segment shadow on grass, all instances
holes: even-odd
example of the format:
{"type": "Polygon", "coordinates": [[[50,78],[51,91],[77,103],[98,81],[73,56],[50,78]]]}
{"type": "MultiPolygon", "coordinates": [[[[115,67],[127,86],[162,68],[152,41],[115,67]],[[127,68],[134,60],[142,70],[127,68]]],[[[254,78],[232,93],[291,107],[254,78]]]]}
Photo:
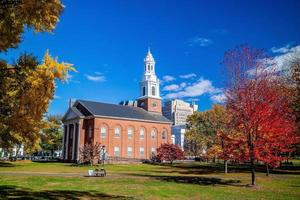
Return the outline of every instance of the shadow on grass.
{"type": "Polygon", "coordinates": [[[137,174],[126,174],[128,175],[142,177],[146,177],[151,178],[157,180],[170,182],[181,183],[191,184],[204,185],[211,185],[215,186],[220,185],[226,185],[242,187],[247,186],[239,184],[242,182],[239,180],[225,180],[220,178],[210,177],[202,177],[182,176],[163,176],[157,175],[137,174]]]}
{"type": "MultiPolygon", "coordinates": [[[[181,163],[177,163],[172,165],[168,164],[160,164],[160,166],[162,166],[166,167],[167,166],[171,168],[159,168],[162,170],[153,171],[158,173],[162,172],[167,173],[172,173],[187,174],[185,175],[192,174],[198,175],[205,174],[223,174],[224,172],[224,165],[221,163],[196,163],[191,164],[181,163]]],[[[300,167],[298,166],[282,166],[282,167],[274,169],[270,169],[270,173],[273,174],[283,174],[300,175],[300,167]]],[[[249,173],[251,170],[249,165],[245,164],[228,164],[228,169],[229,173],[249,173]]],[[[265,165],[261,165],[257,164],[255,168],[257,172],[265,173],[266,169],[265,165]]]]}
{"type": "Polygon", "coordinates": [[[16,167],[17,165],[7,162],[0,162],[0,167],[16,167]]]}
{"type": "Polygon", "coordinates": [[[82,199],[134,199],[131,197],[111,195],[110,195],[103,193],[94,192],[80,191],[61,190],[43,191],[33,191],[29,189],[25,188],[18,187],[5,185],[4,186],[0,186],[0,199],[26,199],[41,200],[45,199],[49,200],[64,199],[75,199],[73,200],[82,199]]]}

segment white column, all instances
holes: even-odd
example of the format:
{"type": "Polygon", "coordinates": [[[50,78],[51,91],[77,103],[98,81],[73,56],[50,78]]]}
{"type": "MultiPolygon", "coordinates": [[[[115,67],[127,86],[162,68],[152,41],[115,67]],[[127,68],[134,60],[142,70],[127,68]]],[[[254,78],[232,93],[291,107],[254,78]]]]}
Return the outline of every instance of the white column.
{"type": "Polygon", "coordinates": [[[65,146],[66,148],[65,142],[66,130],[65,126],[66,128],[66,125],[64,125],[63,130],[64,132],[62,140],[63,140],[62,143],[63,144],[62,149],[62,155],[61,156],[63,160],[65,158],[63,157],[65,153],[65,146]]]}
{"type": "Polygon", "coordinates": [[[72,144],[72,160],[76,159],[75,158],[75,141],[76,137],[75,139],[76,127],[76,123],[74,123],[73,126],[73,133],[71,133],[73,137],[71,138],[73,139],[72,144]]]}
{"type": "Polygon", "coordinates": [[[66,135],[67,133],[66,137],[66,141],[65,145],[66,145],[65,155],[65,159],[69,158],[68,157],[68,147],[69,143],[68,145],[69,139],[69,124],[66,125],[67,127],[66,135]]]}

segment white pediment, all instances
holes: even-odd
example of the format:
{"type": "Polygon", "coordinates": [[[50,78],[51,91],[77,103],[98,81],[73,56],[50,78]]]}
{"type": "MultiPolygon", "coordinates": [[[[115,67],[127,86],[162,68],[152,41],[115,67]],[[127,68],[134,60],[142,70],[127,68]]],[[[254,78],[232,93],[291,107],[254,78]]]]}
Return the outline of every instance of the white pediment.
{"type": "Polygon", "coordinates": [[[77,113],[72,110],[72,108],[69,108],[65,115],[64,114],[63,121],[73,120],[72,119],[80,118],[80,117],[77,113]]]}

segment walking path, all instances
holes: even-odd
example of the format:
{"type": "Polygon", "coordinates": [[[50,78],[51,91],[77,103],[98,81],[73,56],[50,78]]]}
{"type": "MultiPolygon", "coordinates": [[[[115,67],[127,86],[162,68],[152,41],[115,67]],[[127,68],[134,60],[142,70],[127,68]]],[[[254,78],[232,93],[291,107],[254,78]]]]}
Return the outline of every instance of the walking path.
{"type": "MultiPolygon", "coordinates": [[[[67,177],[88,177],[88,174],[86,173],[57,173],[39,172],[0,172],[0,176],[32,176],[50,176],[67,177]]],[[[107,177],[112,177],[117,175],[108,174],[107,177]]]]}

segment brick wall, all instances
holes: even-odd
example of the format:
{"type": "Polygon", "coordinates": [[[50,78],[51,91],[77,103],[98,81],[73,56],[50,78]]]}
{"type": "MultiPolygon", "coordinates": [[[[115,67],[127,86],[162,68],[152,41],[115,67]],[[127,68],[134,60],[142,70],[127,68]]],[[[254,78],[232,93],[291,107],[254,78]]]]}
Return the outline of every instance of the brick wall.
{"type": "Polygon", "coordinates": [[[120,157],[127,158],[134,158],[138,159],[149,158],[151,154],[151,148],[157,148],[163,143],[171,143],[171,125],[169,124],[156,123],[136,121],[123,120],[119,119],[97,118],[90,119],[84,119],[81,124],[80,142],[80,146],[88,142],[99,142],[103,145],[105,145],[108,152],[109,156],[114,156],[114,147],[119,147],[120,151],[120,157]],[[101,135],[100,131],[102,125],[107,128],[106,137],[101,139],[101,135]],[[115,128],[118,127],[122,130],[121,131],[120,137],[115,137],[115,128]],[[145,133],[144,139],[140,139],[140,129],[144,127],[145,133]],[[128,127],[132,128],[133,132],[132,139],[128,138],[128,127]],[[151,130],[156,130],[156,135],[155,139],[151,138],[151,130]],[[128,156],[127,151],[130,146],[132,149],[132,156],[128,156]],[[144,147],[144,156],[140,156],[140,147],[144,147]],[[166,139],[163,141],[162,136],[163,129],[166,133],[166,139]],[[90,126],[92,130],[88,131],[90,126]],[[90,131],[91,137],[88,136],[90,131]]]}

